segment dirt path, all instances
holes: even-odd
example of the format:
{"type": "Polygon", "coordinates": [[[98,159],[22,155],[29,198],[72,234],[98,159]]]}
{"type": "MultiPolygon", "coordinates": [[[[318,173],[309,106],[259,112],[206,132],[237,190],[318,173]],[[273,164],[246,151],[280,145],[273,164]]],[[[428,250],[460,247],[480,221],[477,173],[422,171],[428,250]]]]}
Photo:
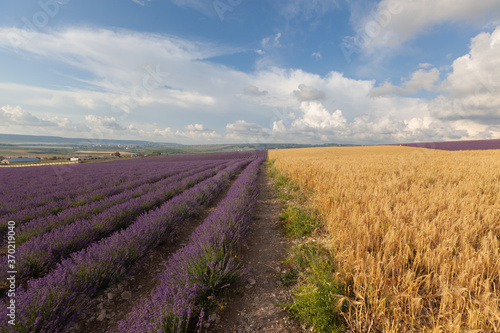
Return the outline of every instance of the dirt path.
{"type": "Polygon", "coordinates": [[[259,189],[259,194],[256,213],[251,226],[251,231],[243,248],[241,255],[245,266],[251,269],[252,277],[233,288],[225,311],[216,325],[209,331],[214,333],[245,332],[300,332],[304,330],[297,321],[290,320],[289,314],[276,303],[285,303],[289,298],[289,291],[279,283],[279,276],[285,273],[287,268],[280,261],[287,256],[287,250],[290,246],[291,242],[281,235],[279,228],[279,216],[281,209],[280,201],[273,194],[272,180],[267,175],[267,167],[263,165],[258,179],[259,189]]]}

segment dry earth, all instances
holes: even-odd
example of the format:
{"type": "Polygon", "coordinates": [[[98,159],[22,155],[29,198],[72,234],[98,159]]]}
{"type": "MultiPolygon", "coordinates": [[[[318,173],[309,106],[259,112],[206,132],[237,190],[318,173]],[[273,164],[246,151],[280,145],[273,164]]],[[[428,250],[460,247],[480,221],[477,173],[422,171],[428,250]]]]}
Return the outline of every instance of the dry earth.
{"type": "Polygon", "coordinates": [[[281,210],[280,202],[273,194],[272,180],[266,176],[267,168],[264,164],[258,179],[259,189],[259,195],[255,215],[251,225],[251,231],[241,252],[241,256],[245,266],[251,270],[251,277],[235,286],[232,291],[225,311],[216,326],[210,331],[214,333],[245,332],[300,332],[306,330],[295,320],[291,320],[289,314],[278,304],[287,302],[290,298],[290,290],[282,287],[279,281],[279,276],[285,273],[288,268],[281,262],[287,255],[287,250],[292,243],[281,234],[279,217],[281,210]]]}

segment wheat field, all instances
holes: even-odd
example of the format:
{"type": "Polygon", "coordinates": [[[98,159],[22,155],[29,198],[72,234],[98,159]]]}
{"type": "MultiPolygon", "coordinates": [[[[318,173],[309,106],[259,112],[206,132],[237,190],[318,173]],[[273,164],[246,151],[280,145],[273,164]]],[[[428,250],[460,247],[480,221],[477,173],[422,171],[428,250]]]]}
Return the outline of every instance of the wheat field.
{"type": "Polygon", "coordinates": [[[308,203],[318,211],[327,231],[326,244],[333,249],[336,270],[332,275],[332,281],[344,285],[348,307],[340,314],[349,331],[416,332],[461,332],[465,331],[500,332],[500,150],[454,152],[395,146],[375,146],[371,147],[346,147],[276,150],[269,151],[269,159],[277,159],[274,164],[280,174],[313,193],[308,203]]]}

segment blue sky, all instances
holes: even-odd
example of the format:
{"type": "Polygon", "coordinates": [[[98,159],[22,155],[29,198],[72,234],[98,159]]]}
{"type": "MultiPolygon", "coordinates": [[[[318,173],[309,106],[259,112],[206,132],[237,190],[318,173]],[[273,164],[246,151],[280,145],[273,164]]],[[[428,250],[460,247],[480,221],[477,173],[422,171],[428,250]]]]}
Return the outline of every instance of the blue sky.
{"type": "Polygon", "coordinates": [[[0,3],[0,133],[29,134],[112,139],[131,139],[190,144],[251,142],[344,143],[387,143],[421,141],[500,138],[500,3],[496,0],[385,0],[373,1],[337,0],[112,0],[100,1],[58,0],[22,1],[7,0],[0,3]]]}

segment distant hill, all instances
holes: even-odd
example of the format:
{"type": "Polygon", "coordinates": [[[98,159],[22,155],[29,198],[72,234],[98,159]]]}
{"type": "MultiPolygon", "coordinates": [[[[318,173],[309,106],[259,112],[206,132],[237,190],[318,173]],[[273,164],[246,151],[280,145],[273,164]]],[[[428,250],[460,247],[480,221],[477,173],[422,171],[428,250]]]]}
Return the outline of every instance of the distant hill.
{"type": "Polygon", "coordinates": [[[481,150],[500,149],[500,139],[494,139],[492,140],[480,140],[458,141],[434,142],[412,143],[408,143],[398,144],[398,145],[424,148],[444,150],[454,151],[463,150],[481,150]]]}
{"type": "Polygon", "coordinates": [[[316,145],[312,144],[281,143],[241,143],[239,144],[220,144],[198,145],[192,145],[172,146],[165,149],[167,153],[175,154],[198,153],[221,152],[243,151],[256,150],[287,149],[292,148],[301,148],[324,147],[353,146],[349,144],[340,144],[332,143],[316,145]]]}
{"type": "Polygon", "coordinates": [[[137,140],[124,140],[102,139],[74,138],[69,138],[54,136],[15,135],[13,134],[0,134],[0,144],[15,145],[57,145],[80,146],[90,146],[94,145],[111,146],[125,145],[130,146],[169,146],[181,150],[185,150],[190,152],[199,150],[200,152],[213,151],[256,150],[278,149],[295,148],[322,147],[341,146],[353,146],[349,144],[339,144],[335,143],[317,144],[276,143],[250,143],[228,144],[189,145],[184,145],[176,143],[165,143],[137,140]]]}
{"type": "Polygon", "coordinates": [[[178,146],[181,144],[173,143],[162,143],[137,140],[125,140],[103,139],[75,138],[68,138],[53,136],[16,135],[12,134],[0,134],[0,143],[9,144],[18,144],[45,145],[50,144],[78,146],[103,145],[110,146],[125,145],[148,146],[159,145],[178,146]]]}

